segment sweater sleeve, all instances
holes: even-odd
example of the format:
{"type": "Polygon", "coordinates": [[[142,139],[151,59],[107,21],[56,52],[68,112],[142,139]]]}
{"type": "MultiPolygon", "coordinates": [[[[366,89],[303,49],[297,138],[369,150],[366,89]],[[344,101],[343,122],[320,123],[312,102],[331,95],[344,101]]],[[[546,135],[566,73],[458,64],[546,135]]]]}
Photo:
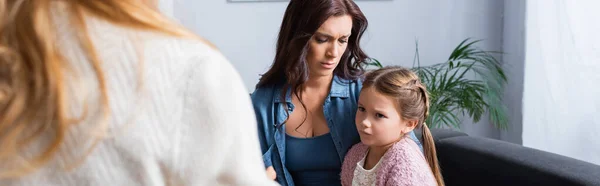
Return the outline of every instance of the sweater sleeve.
{"type": "Polygon", "coordinates": [[[180,148],[188,154],[180,154],[181,159],[179,163],[180,169],[175,171],[183,181],[184,185],[258,185],[262,186],[277,185],[274,181],[268,179],[265,170],[258,141],[255,117],[248,92],[244,85],[238,73],[230,63],[220,54],[216,52],[214,54],[194,58],[191,63],[187,80],[187,88],[185,92],[183,122],[188,125],[181,144],[188,144],[180,148]]]}
{"type": "Polygon", "coordinates": [[[393,153],[394,157],[392,161],[389,161],[393,164],[389,172],[387,173],[385,185],[390,186],[435,186],[436,184],[435,180],[429,167],[426,161],[419,150],[417,146],[414,142],[403,139],[398,146],[394,146],[393,153]]]}
{"type": "Polygon", "coordinates": [[[344,159],[340,176],[341,176],[341,182],[343,186],[351,186],[353,181],[354,175],[354,171],[356,168],[357,164],[363,157],[368,147],[367,147],[361,143],[358,143],[351,148],[346,155],[344,159]]]}

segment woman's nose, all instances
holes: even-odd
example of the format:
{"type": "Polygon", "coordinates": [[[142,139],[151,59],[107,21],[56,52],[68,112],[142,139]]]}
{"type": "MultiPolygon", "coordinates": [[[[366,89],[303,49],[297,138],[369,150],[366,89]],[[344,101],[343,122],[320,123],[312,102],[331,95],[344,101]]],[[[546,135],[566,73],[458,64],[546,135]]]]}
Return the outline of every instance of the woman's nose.
{"type": "Polygon", "coordinates": [[[333,46],[329,47],[327,53],[326,53],[328,57],[333,58],[335,58],[339,57],[340,53],[339,55],[339,47],[341,47],[336,44],[333,44],[333,46]]]}

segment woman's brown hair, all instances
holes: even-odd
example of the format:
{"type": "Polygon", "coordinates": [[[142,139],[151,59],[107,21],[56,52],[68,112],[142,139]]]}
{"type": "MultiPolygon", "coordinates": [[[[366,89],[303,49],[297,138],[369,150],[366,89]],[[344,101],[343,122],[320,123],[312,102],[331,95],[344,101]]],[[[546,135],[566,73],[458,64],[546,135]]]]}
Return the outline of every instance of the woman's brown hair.
{"type": "Polygon", "coordinates": [[[410,70],[402,67],[385,67],[368,73],[365,78],[363,85],[363,89],[368,88],[372,88],[383,95],[388,96],[396,100],[396,104],[398,105],[402,119],[409,120],[417,120],[417,124],[416,128],[422,127],[423,145],[424,154],[437,182],[440,186],[444,185],[444,182],[438,162],[434,140],[428,127],[425,123],[429,113],[429,99],[426,88],[420,81],[417,75],[410,70]]]}
{"type": "MultiPolygon", "coordinates": [[[[98,104],[100,115],[106,118],[109,114],[107,89],[100,60],[89,35],[87,31],[85,17],[93,16],[124,27],[161,33],[172,36],[202,39],[180,26],[173,23],[157,11],[156,0],[0,0],[0,145],[1,149],[0,154],[0,178],[15,177],[22,176],[38,169],[54,157],[63,142],[70,127],[78,123],[82,118],[69,118],[66,114],[69,102],[65,92],[65,85],[67,81],[63,76],[66,70],[66,62],[57,45],[57,27],[54,23],[53,14],[60,10],[67,11],[69,15],[69,23],[77,32],[74,36],[83,50],[97,78],[100,95],[98,104]],[[39,139],[43,135],[52,136],[38,153],[24,159],[21,155],[23,151],[31,146],[32,142],[39,139]],[[57,9],[58,5],[65,8],[57,9]],[[15,159],[21,160],[16,164],[15,159]]],[[[106,124],[105,122],[99,122],[95,125],[106,124]]]]}
{"type": "Polygon", "coordinates": [[[343,54],[338,65],[334,71],[334,74],[344,79],[355,80],[363,74],[363,65],[369,57],[362,50],[360,46],[360,40],[368,25],[367,19],[353,0],[291,0],[286,9],[281,25],[277,40],[275,57],[273,63],[268,71],[261,77],[257,87],[261,87],[269,85],[288,85],[295,94],[299,88],[308,78],[308,67],[306,63],[306,57],[308,52],[309,42],[313,35],[326,20],[333,16],[342,16],[347,15],[352,18],[352,24],[351,35],[348,39],[348,48],[343,54]]]}
{"type": "Polygon", "coordinates": [[[338,65],[334,70],[334,74],[342,79],[351,80],[357,80],[364,72],[363,65],[366,61],[369,58],[361,48],[360,41],[363,34],[366,30],[368,25],[367,19],[353,0],[290,0],[283,18],[277,40],[275,58],[269,70],[261,76],[256,88],[271,86],[282,86],[281,90],[280,99],[285,100],[286,95],[295,95],[307,113],[302,96],[302,86],[308,79],[309,70],[307,64],[306,59],[309,49],[309,42],[313,35],[326,20],[334,16],[342,16],[349,15],[352,19],[352,24],[351,35],[348,39],[348,46],[346,50],[342,55],[338,65]]]}

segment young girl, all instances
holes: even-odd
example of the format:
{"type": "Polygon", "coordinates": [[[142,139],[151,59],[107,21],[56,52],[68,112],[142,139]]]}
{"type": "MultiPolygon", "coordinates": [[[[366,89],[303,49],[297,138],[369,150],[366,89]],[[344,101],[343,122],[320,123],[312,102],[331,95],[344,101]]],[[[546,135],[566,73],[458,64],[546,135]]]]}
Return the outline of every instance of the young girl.
{"type": "Polygon", "coordinates": [[[386,67],[367,74],[359,97],[358,106],[355,122],[361,139],[361,143],[354,145],[347,154],[343,163],[341,175],[342,186],[358,185],[371,186],[395,185],[444,185],[439,167],[432,135],[424,122],[428,116],[429,102],[425,86],[421,84],[417,75],[408,69],[399,67],[386,67]],[[422,127],[424,157],[417,144],[406,135],[414,129],[422,127]]]}

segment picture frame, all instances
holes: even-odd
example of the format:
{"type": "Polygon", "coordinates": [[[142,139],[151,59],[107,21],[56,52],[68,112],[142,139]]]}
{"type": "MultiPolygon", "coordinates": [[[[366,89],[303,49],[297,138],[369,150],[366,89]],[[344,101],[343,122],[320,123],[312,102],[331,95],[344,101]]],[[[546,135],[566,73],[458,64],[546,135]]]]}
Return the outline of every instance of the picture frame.
{"type": "MultiPolygon", "coordinates": [[[[290,0],[288,0],[227,0],[227,2],[286,2],[290,0]]],[[[391,0],[354,0],[357,1],[393,1],[391,0]]]]}

